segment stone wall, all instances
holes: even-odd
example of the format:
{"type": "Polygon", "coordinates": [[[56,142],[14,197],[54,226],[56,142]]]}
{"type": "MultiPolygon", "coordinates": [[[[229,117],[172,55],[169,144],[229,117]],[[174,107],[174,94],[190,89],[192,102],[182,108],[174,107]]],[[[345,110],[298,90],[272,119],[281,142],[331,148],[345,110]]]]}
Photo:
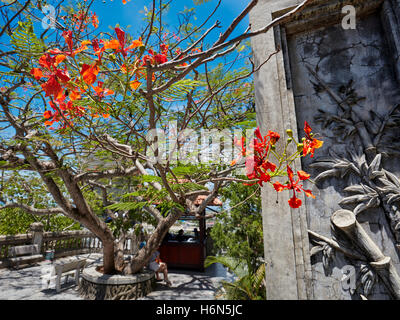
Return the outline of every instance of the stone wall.
{"type": "MultiPolygon", "coordinates": [[[[24,245],[37,244],[41,249],[40,251],[43,255],[43,260],[45,257],[46,251],[54,251],[54,258],[58,258],[75,255],[89,253],[101,253],[103,249],[102,242],[94,234],[87,230],[79,230],[56,232],[44,232],[42,223],[32,223],[30,232],[31,233],[5,236],[0,236],[0,268],[10,267],[13,264],[8,259],[9,250],[11,247],[24,245]]],[[[133,233],[127,234],[124,249],[124,254],[135,254],[139,249],[139,241],[137,236],[133,233]]]]}
{"type": "MultiPolygon", "coordinates": [[[[286,25],[275,28],[274,32],[253,39],[252,44],[256,63],[260,64],[271,52],[281,49],[255,77],[256,103],[259,123],[262,129],[283,132],[288,128],[295,128],[300,138],[306,120],[325,143],[313,159],[308,157],[295,165],[317,177],[316,184],[308,184],[318,199],[302,199],[306,205],[300,210],[289,210],[286,199],[279,194],[276,205],[269,200],[274,191],[263,189],[263,215],[267,268],[267,298],[276,299],[359,299],[363,296],[369,299],[395,299],[397,280],[389,283],[376,267],[372,253],[359,246],[359,239],[352,239],[331,224],[332,215],[340,209],[348,209],[356,214],[357,220],[368,235],[368,240],[382,252],[382,256],[389,257],[395,273],[400,271],[398,247],[400,219],[397,196],[400,192],[397,179],[400,175],[399,156],[399,107],[400,102],[399,77],[399,1],[315,1],[286,25]],[[341,24],[343,5],[353,4],[357,8],[356,30],[344,30],[341,24]],[[349,266],[354,266],[355,289],[349,288],[343,281],[349,266]],[[344,254],[339,248],[348,249],[352,254],[344,254]],[[311,230],[316,236],[309,237],[306,230],[311,230]]],[[[265,1],[261,2],[251,15],[251,23],[258,28],[297,5],[300,1],[265,1]]]]}
{"type": "Polygon", "coordinates": [[[150,271],[144,271],[138,274],[126,276],[122,275],[105,275],[95,270],[95,267],[84,269],[79,287],[79,292],[84,299],[89,300],[135,300],[145,296],[150,293],[155,285],[155,279],[154,272],[150,271]]]}

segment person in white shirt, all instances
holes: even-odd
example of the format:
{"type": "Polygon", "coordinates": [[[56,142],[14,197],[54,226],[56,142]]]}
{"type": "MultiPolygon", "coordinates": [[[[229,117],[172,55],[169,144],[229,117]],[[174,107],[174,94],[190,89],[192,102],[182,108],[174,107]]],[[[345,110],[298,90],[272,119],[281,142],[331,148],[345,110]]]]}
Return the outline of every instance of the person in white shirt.
{"type": "Polygon", "coordinates": [[[170,286],[172,285],[168,278],[168,271],[166,263],[162,262],[160,259],[160,254],[158,250],[157,250],[152,255],[148,266],[150,270],[154,271],[156,275],[156,280],[159,281],[163,281],[160,277],[159,272],[162,272],[164,276],[164,280],[167,285],[170,286]]]}

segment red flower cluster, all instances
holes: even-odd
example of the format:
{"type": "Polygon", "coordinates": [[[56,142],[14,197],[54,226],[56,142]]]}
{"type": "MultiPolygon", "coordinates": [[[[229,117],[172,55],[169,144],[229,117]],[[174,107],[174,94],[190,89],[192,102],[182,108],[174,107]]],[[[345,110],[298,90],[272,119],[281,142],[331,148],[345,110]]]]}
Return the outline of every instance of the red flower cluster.
{"type": "MultiPolygon", "coordinates": [[[[64,120],[69,120],[76,116],[81,116],[85,113],[85,109],[82,107],[75,107],[71,100],[66,103],[66,97],[62,96],[61,98],[53,100],[55,102],[50,101],[50,105],[53,110],[54,111],[46,110],[43,115],[46,120],[44,125],[51,126],[55,122],[64,122],[63,128],[67,127],[64,120]]],[[[72,125],[72,123],[69,124],[72,125]]]]}
{"type": "Polygon", "coordinates": [[[47,78],[47,81],[41,85],[47,96],[52,96],[56,99],[62,96],[63,90],[62,85],[65,85],[70,79],[68,72],[66,68],[62,69],[58,68],[59,64],[65,59],[65,55],[53,56],[46,52],[39,60],[39,64],[42,68],[33,68],[30,73],[34,76],[36,80],[40,80],[42,78],[47,78]]]}
{"type": "Polygon", "coordinates": [[[161,53],[156,53],[151,49],[148,50],[148,51],[150,55],[145,55],[142,60],[143,66],[146,66],[147,62],[150,62],[151,65],[157,65],[162,64],[168,61],[167,55],[168,53],[168,45],[167,45],[163,43],[160,46],[161,53]]]}
{"type": "Polygon", "coordinates": [[[41,85],[47,96],[51,96],[55,99],[60,99],[63,93],[63,86],[67,85],[71,79],[65,65],[63,70],[58,66],[68,57],[74,57],[78,53],[86,49],[90,41],[83,42],[80,47],[74,50],[74,45],[72,37],[72,31],[64,31],[62,34],[67,45],[67,50],[63,51],[56,49],[51,50],[40,58],[38,62],[41,68],[33,68],[30,73],[34,76],[37,81],[43,78],[49,79],[41,85]]]}
{"type": "MultiPolygon", "coordinates": [[[[50,105],[53,111],[49,110],[44,112],[45,125],[51,125],[55,122],[64,122],[63,128],[65,128],[65,120],[70,120],[77,116],[82,117],[85,113],[85,109],[80,106],[75,106],[72,102],[82,99],[82,94],[86,92],[89,88],[93,89],[95,94],[99,100],[114,93],[111,89],[104,88],[104,83],[99,81],[96,87],[93,85],[96,81],[99,73],[102,55],[105,50],[104,46],[100,48],[100,42],[96,38],[92,41],[83,41],[79,47],[74,49],[73,35],[72,31],[63,31],[63,35],[66,45],[66,50],[54,49],[44,54],[38,61],[40,68],[33,68],[30,73],[39,81],[43,78],[47,79],[41,86],[47,96],[52,98],[50,105]],[[87,45],[92,45],[93,49],[98,56],[99,60],[95,60],[93,64],[82,64],[79,74],[75,79],[71,79],[65,63],[64,68],[60,68],[60,64],[70,57],[74,59],[75,55],[87,49],[87,45]]],[[[104,119],[108,117],[108,114],[103,114],[104,119]]],[[[91,115],[98,117],[96,113],[91,115]]]]}
{"type": "MultiPolygon", "coordinates": [[[[64,51],[57,48],[51,50],[43,55],[39,61],[39,68],[32,68],[31,73],[38,81],[44,78],[48,79],[41,85],[47,96],[53,98],[51,106],[55,111],[46,111],[44,115],[46,125],[51,125],[52,123],[83,115],[83,108],[74,106],[73,102],[82,99],[82,95],[92,90],[93,95],[100,101],[107,96],[114,94],[114,91],[104,87],[104,82],[98,80],[103,57],[106,50],[111,49],[116,54],[120,53],[126,62],[121,67],[121,72],[129,72],[130,76],[135,76],[135,80],[130,82],[132,90],[136,90],[140,85],[139,79],[144,74],[143,69],[140,65],[141,60],[137,58],[134,64],[129,64],[129,60],[125,59],[130,51],[143,46],[142,39],[134,40],[128,46],[125,32],[120,28],[115,28],[116,38],[105,41],[97,39],[83,41],[79,46],[75,46],[72,31],[64,31],[62,35],[65,41],[66,47],[64,51]],[[90,44],[97,58],[93,63],[84,63],[76,67],[78,74],[73,79],[69,74],[67,70],[67,64],[60,68],[62,62],[76,63],[76,55],[83,51],[87,50],[90,44]],[[59,114],[57,110],[64,114],[59,114]]],[[[168,49],[168,45],[161,45],[162,54],[153,55],[155,63],[159,64],[167,61],[166,56],[168,49]]],[[[86,23],[86,18],[81,15],[76,15],[75,20],[86,23]]],[[[98,23],[97,17],[92,15],[93,21],[98,23]]],[[[95,118],[99,115],[95,112],[90,114],[95,118]]],[[[109,114],[103,114],[103,118],[108,118],[109,114]]]]}
{"type": "Polygon", "coordinates": [[[242,156],[246,156],[245,164],[246,168],[246,173],[247,177],[251,180],[258,180],[257,182],[245,185],[253,185],[257,183],[262,186],[264,182],[268,182],[272,179],[268,171],[274,172],[276,169],[276,165],[268,160],[270,146],[274,144],[279,140],[280,136],[277,132],[269,131],[267,135],[263,137],[262,136],[258,127],[255,131],[255,137],[252,144],[250,146],[250,151],[247,150],[245,146],[245,140],[243,136],[240,142],[236,141],[235,140],[235,144],[240,146],[242,149],[239,159],[234,160],[231,164],[234,165],[242,156]]]}
{"type": "Polygon", "coordinates": [[[115,50],[116,53],[121,53],[123,56],[125,58],[130,50],[134,49],[138,47],[143,46],[143,44],[140,38],[138,40],[134,40],[130,46],[126,47],[126,36],[125,32],[121,29],[117,27],[115,30],[117,37],[117,39],[112,39],[108,41],[101,41],[104,45],[103,49],[98,49],[103,51],[106,49],[111,49],[115,50]]]}
{"type": "MultiPolygon", "coordinates": [[[[276,172],[277,166],[269,160],[269,155],[272,147],[277,143],[280,138],[279,134],[270,130],[263,138],[258,127],[255,131],[255,138],[250,146],[254,152],[247,150],[245,144],[245,138],[243,137],[240,142],[235,139],[235,144],[241,148],[241,152],[238,158],[232,161],[231,165],[235,165],[242,157],[246,157],[245,166],[246,164],[246,174],[249,180],[258,180],[254,183],[248,183],[244,185],[253,185],[257,183],[262,186],[264,182],[270,182],[271,178],[271,172],[276,172]]],[[[287,175],[289,179],[288,183],[284,185],[277,181],[273,185],[277,192],[281,192],[286,189],[293,190],[293,197],[289,199],[288,203],[293,208],[298,208],[302,205],[302,201],[296,196],[296,192],[304,192],[307,197],[315,198],[310,189],[304,189],[300,181],[304,181],[310,178],[309,174],[301,170],[297,171],[298,178],[295,182],[293,170],[287,164],[287,175]]],[[[285,161],[290,162],[294,160],[293,156],[305,156],[311,154],[312,158],[316,149],[322,147],[323,141],[318,140],[313,137],[311,128],[306,121],[304,129],[306,136],[303,140],[303,144],[299,144],[300,148],[297,153],[289,157],[283,156],[276,156],[280,163],[279,168],[285,161]]],[[[288,144],[293,140],[292,131],[288,130],[289,139],[288,144]]],[[[275,176],[281,174],[279,171],[275,176]]]]}
{"type": "Polygon", "coordinates": [[[98,28],[99,22],[98,18],[96,14],[92,12],[90,14],[85,11],[81,10],[76,14],[74,14],[72,18],[72,22],[75,26],[76,31],[77,30],[84,31],[88,26],[91,23],[94,28],[98,28]]]}
{"type": "Polygon", "coordinates": [[[289,184],[283,185],[279,182],[275,182],[273,185],[276,191],[280,192],[286,189],[289,190],[293,190],[293,197],[288,200],[289,205],[293,208],[298,208],[302,205],[302,201],[296,197],[296,192],[299,192],[304,191],[305,195],[309,197],[315,198],[316,197],[312,194],[311,190],[307,190],[303,189],[303,185],[299,184],[299,181],[303,181],[309,179],[310,175],[305,172],[301,170],[297,171],[297,174],[298,178],[296,182],[294,180],[294,174],[292,169],[288,166],[287,167],[287,172],[289,180],[289,184]]]}
{"type": "Polygon", "coordinates": [[[323,143],[323,141],[318,140],[314,138],[313,139],[313,134],[311,133],[312,129],[307,122],[306,120],[304,129],[306,136],[303,140],[303,156],[305,156],[309,154],[311,154],[311,159],[314,155],[315,149],[322,147],[323,143]]]}
{"type": "Polygon", "coordinates": [[[113,95],[114,93],[114,91],[107,88],[103,88],[104,84],[103,82],[99,81],[98,80],[98,85],[96,87],[92,86],[95,91],[97,96],[100,98],[102,98],[109,95],[113,95]]]}

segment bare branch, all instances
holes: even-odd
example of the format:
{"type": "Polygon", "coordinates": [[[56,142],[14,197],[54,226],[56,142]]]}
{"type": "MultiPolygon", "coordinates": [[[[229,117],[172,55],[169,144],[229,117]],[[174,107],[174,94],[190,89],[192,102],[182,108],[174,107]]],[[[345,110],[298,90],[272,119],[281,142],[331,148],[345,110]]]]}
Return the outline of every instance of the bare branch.
{"type": "Polygon", "coordinates": [[[17,12],[12,18],[8,20],[6,24],[5,24],[0,32],[0,39],[4,33],[9,26],[11,22],[23,12],[28,6],[31,2],[31,0],[28,0],[21,8],[21,9],[17,11],[17,12]]]}
{"type": "Polygon", "coordinates": [[[66,214],[64,210],[62,208],[58,208],[38,209],[24,204],[12,203],[7,203],[3,206],[0,206],[0,210],[2,210],[8,208],[17,208],[22,209],[28,213],[39,216],[57,214],[66,214]]]}
{"type": "Polygon", "coordinates": [[[129,176],[138,174],[138,171],[136,167],[132,167],[125,169],[121,169],[121,168],[103,171],[86,172],[79,174],[77,174],[74,178],[75,182],[80,182],[92,180],[96,180],[104,178],[111,178],[129,176]]]}

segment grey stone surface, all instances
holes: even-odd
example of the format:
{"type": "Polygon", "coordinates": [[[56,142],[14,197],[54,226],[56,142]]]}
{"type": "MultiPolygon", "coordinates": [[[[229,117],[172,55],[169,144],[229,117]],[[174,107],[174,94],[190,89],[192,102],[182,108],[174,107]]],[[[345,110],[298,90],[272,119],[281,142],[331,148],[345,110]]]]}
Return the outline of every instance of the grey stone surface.
{"type": "MultiPolygon", "coordinates": [[[[45,290],[40,277],[50,271],[52,267],[52,263],[48,261],[43,261],[32,266],[17,270],[11,269],[0,269],[0,300],[82,300],[77,291],[78,287],[75,285],[74,278],[70,277],[68,282],[64,284],[64,279],[62,279],[61,292],[57,293],[55,289],[55,284],[48,289],[45,290]]],[[[98,263],[101,259],[101,255],[97,254],[86,254],[79,257],[86,258],[89,263],[98,263]]],[[[63,259],[65,261],[70,261],[75,258],[70,257],[63,259]]]]}
{"type": "MultiPolygon", "coordinates": [[[[353,80],[355,89],[358,95],[366,99],[356,107],[358,112],[367,121],[371,111],[384,115],[391,107],[400,101],[398,85],[392,71],[391,60],[378,13],[358,20],[356,30],[345,30],[338,25],[293,36],[288,41],[294,92],[299,131],[306,120],[310,123],[315,132],[319,132],[324,141],[324,147],[317,153],[325,157],[331,149],[341,157],[346,157],[348,144],[361,145],[361,141],[356,137],[341,142],[336,132],[324,127],[315,121],[318,109],[333,113],[337,111],[338,105],[325,93],[316,92],[313,86],[314,81],[305,67],[308,65],[317,70],[320,77],[335,90],[353,80]]],[[[307,212],[310,229],[324,235],[331,235],[329,219],[332,213],[341,208],[339,203],[345,196],[343,189],[353,183],[347,179],[340,179],[335,178],[325,181],[322,186],[308,185],[317,196],[316,200],[306,199],[307,212]]],[[[360,215],[359,220],[370,230],[370,234],[380,248],[384,249],[385,253],[393,258],[398,266],[398,255],[394,246],[392,237],[382,210],[371,210],[360,215]]],[[[327,280],[321,261],[313,263],[314,275],[314,296],[319,299],[351,299],[352,295],[337,285],[337,279],[331,281],[327,280]]],[[[316,176],[319,172],[308,166],[317,159],[305,158],[303,162],[304,169],[316,176]]],[[[340,254],[336,254],[335,264],[339,267],[352,263],[340,254]]]]}
{"type": "Polygon", "coordinates": [[[164,282],[157,282],[155,290],[140,300],[215,300],[217,291],[220,286],[220,281],[223,280],[229,281],[233,280],[233,276],[225,270],[223,266],[219,264],[214,264],[205,270],[205,272],[201,272],[181,270],[169,270],[169,279],[172,283],[171,287],[166,286],[164,282]]]}
{"type": "MultiPolygon", "coordinates": [[[[382,166],[399,178],[400,173],[398,145],[399,141],[398,133],[385,134],[382,124],[396,105],[400,104],[399,75],[399,30],[400,13],[398,0],[374,1],[346,1],[357,8],[356,30],[344,30],[341,26],[343,1],[326,1],[316,0],[288,24],[251,40],[256,64],[260,64],[277,48],[282,48],[255,76],[257,120],[263,132],[274,130],[283,133],[288,128],[296,129],[293,134],[303,137],[304,121],[308,122],[315,133],[319,133],[324,141],[324,147],[317,151],[315,158],[305,157],[301,163],[296,163],[294,168],[306,170],[315,177],[322,172],[321,167],[311,168],[319,157],[330,158],[334,152],[338,158],[348,159],[350,150],[364,154],[368,166],[377,153],[390,156],[383,157],[382,166]],[[341,97],[352,94],[364,99],[351,102],[352,113],[347,114],[321,84],[320,80],[341,97]],[[336,127],[330,122],[318,122],[327,118],[331,119],[331,113],[341,119],[350,119],[354,124],[336,127]],[[356,132],[344,138],[343,132],[354,128],[356,132]],[[367,136],[372,137],[373,143],[368,147],[367,136]],[[317,73],[318,80],[308,68],[317,73]]],[[[334,250],[331,255],[327,254],[329,247],[312,256],[311,264],[308,259],[310,255],[307,228],[329,238],[337,239],[353,250],[354,246],[338,234],[332,233],[330,218],[335,211],[341,208],[355,210],[357,206],[340,204],[349,194],[343,190],[348,186],[368,183],[369,178],[363,180],[353,173],[326,179],[318,184],[305,183],[305,187],[311,189],[318,199],[301,198],[305,206],[300,210],[290,210],[287,205],[288,195],[283,193],[276,196],[273,190],[264,188],[262,192],[265,256],[267,264],[267,296],[271,299],[359,299],[362,291],[360,283],[362,264],[346,257],[341,253],[334,250]],[[357,292],[352,292],[342,286],[343,268],[347,265],[354,265],[357,276],[357,292]]],[[[374,243],[382,250],[383,254],[390,257],[399,273],[399,254],[396,248],[396,233],[393,226],[397,223],[398,205],[373,208],[370,203],[368,209],[359,214],[357,219],[374,243]]],[[[301,1],[286,1],[264,0],[253,11],[250,18],[253,28],[258,29],[296,5],[301,1]]],[[[374,299],[389,299],[388,289],[378,280],[367,298],[374,299]]],[[[386,200],[380,195],[380,203],[386,200]]]]}
{"type": "MultiPolygon", "coordinates": [[[[282,193],[278,194],[268,186],[262,188],[262,206],[265,256],[266,264],[266,282],[268,298],[273,300],[286,299],[307,299],[310,295],[311,268],[309,257],[305,215],[302,210],[292,211],[287,202],[287,195],[282,193]]],[[[281,50],[269,60],[255,75],[255,93],[257,116],[257,121],[263,134],[271,130],[283,133],[289,128],[294,129],[295,136],[297,127],[294,109],[293,97],[286,87],[286,77],[283,62],[283,54],[281,50]]],[[[272,14],[277,11],[298,5],[302,1],[269,1],[265,0],[259,2],[250,14],[250,20],[253,30],[258,30],[273,20],[272,14]]],[[[260,65],[268,58],[270,54],[276,51],[274,32],[271,31],[252,38],[251,43],[253,49],[255,64],[260,65]]],[[[295,166],[300,169],[300,162],[296,160],[295,166]]]]}
{"type": "Polygon", "coordinates": [[[39,246],[40,249],[42,247],[43,239],[44,225],[40,222],[34,222],[36,223],[32,223],[30,227],[32,234],[32,243],[39,246]]]}
{"type": "Polygon", "coordinates": [[[38,245],[25,245],[21,246],[17,246],[11,247],[9,249],[9,254],[10,256],[14,256],[38,254],[40,250],[38,245]]]}
{"type": "MultiPolygon", "coordinates": [[[[62,283],[60,293],[56,293],[55,287],[43,290],[40,277],[47,268],[51,267],[51,263],[47,261],[43,261],[33,266],[18,270],[8,269],[0,269],[0,300],[83,300],[78,293],[78,287],[74,285],[74,280],[72,276],[66,284],[62,283]]],[[[144,299],[153,300],[191,300],[195,299],[214,300],[216,291],[219,287],[219,284],[222,279],[231,280],[232,276],[220,265],[213,265],[204,272],[199,272],[180,270],[170,270],[170,278],[173,284],[170,288],[161,283],[157,283],[157,286],[153,292],[144,299]]],[[[85,258],[91,264],[97,264],[101,263],[101,255],[96,253],[80,255],[77,258],[85,258]]],[[[76,260],[76,257],[62,258],[68,261],[76,260]]]]}
{"type": "Polygon", "coordinates": [[[144,271],[143,273],[136,275],[130,275],[126,276],[120,275],[105,275],[96,271],[95,267],[86,268],[82,273],[82,277],[88,281],[95,283],[102,284],[107,284],[111,285],[118,284],[122,285],[123,284],[131,284],[146,281],[150,279],[154,276],[154,273],[149,271],[144,271]]]}

